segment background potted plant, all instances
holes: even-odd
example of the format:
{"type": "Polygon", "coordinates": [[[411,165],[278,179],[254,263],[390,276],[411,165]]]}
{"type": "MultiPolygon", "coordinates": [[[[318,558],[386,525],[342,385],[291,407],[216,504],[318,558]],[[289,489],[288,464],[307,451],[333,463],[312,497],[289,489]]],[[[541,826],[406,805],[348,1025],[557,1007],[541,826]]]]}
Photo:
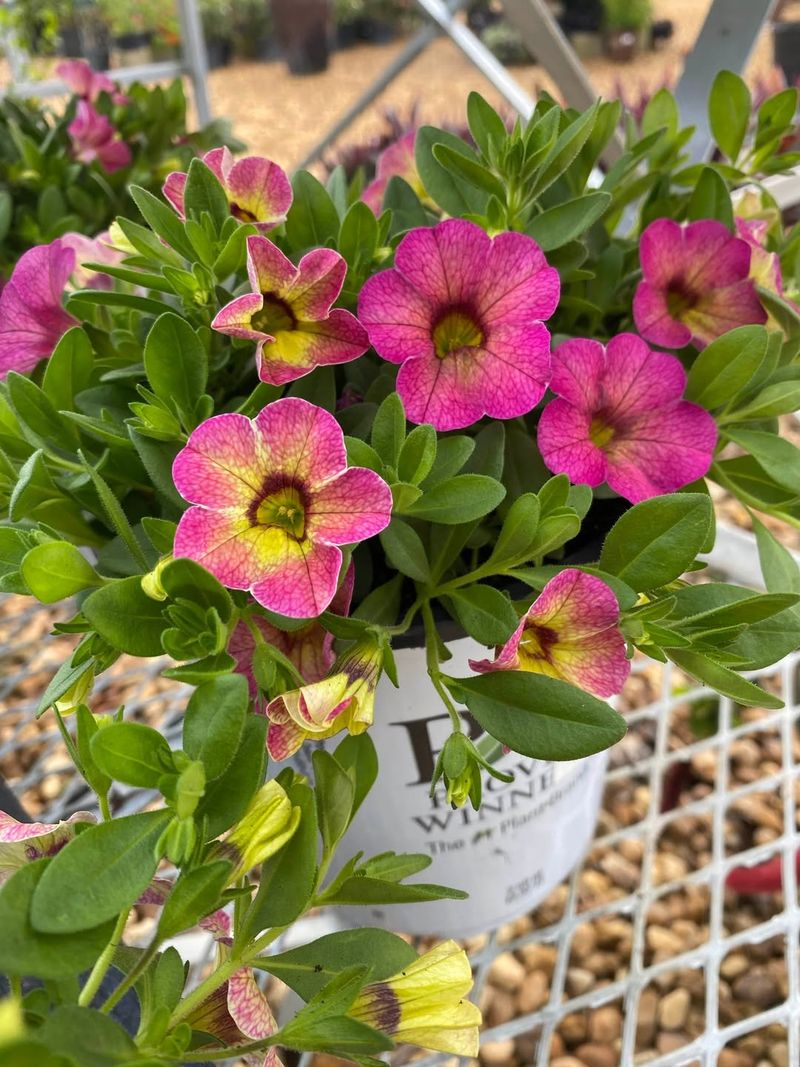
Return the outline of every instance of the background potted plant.
{"type": "Polygon", "coordinates": [[[328,64],[332,23],[332,9],[329,0],[271,0],[272,20],[276,38],[290,72],[294,74],[312,74],[325,70],[328,64]]]}
{"type": "Polygon", "coordinates": [[[226,65],[231,61],[233,51],[232,18],[232,8],[230,0],[201,0],[199,8],[202,21],[209,66],[211,70],[226,65]]]}
{"type": "Polygon", "coordinates": [[[626,62],[631,60],[637,52],[646,46],[650,24],[652,20],[652,9],[650,0],[603,0],[604,16],[603,20],[604,34],[604,43],[607,55],[616,62],[626,62]]]}

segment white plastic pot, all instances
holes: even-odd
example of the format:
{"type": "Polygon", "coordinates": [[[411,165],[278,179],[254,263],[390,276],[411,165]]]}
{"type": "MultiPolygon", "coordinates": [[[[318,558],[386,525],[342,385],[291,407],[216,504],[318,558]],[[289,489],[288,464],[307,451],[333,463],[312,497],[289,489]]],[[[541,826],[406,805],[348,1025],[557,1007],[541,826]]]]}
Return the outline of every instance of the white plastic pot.
{"type": "MultiPolygon", "coordinates": [[[[441,783],[431,798],[430,783],[437,755],[450,732],[450,719],[427,677],[424,649],[410,648],[395,651],[401,688],[395,689],[384,675],[378,687],[374,724],[369,733],[379,754],[379,777],[339,849],[342,863],[358,850],[369,856],[387,851],[425,853],[433,862],[416,880],[439,883],[469,892],[469,900],[337,909],[337,914],[356,925],[375,925],[409,934],[466,937],[502,924],[535,908],[581,859],[594,832],[602,794],[607,753],[565,763],[538,761],[509,752],[496,765],[515,774],[515,781],[509,785],[485,775],[482,807],[476,812],[469,806],[453,811],[447,803],[441,783]]],[[[448,674],[461,677],[470,673],[468,658],[484,658],[487,651],[468,637],[448,644],[453,658],[445,663],[448,674]]],[[[295,758],[296,768],[305,774],[310,768],[310,754],[306,745],[295,758]]],[[[331,751],[340,739],[335,737],[324,744],[331,751]]],[[[474,738],[480,733],[468,722],[474,738]]]]}

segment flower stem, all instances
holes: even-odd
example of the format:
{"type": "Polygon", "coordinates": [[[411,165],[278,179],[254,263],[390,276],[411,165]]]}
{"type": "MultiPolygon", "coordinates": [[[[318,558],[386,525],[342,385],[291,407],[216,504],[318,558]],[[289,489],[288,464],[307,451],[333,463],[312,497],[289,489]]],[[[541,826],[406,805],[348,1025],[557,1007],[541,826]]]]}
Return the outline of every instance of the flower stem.
{"type": "Polygon", "coordinates": [[[170,1023],[170,1030],[174,1029],[177,1024],[181,1022],[189,1015],[242,967],[242,960],[237,957],[231,957],[222,964],[190,993],[180,1001],[173,1013],[170,1023]]]}
{"type": "Polygon", "coordinates": [[[90,1006],[111,964],[113,957],[120,942],[129,913],[129,909],[124,909],[119,916],[110,940],[96,962],[80,994],[78,1001],[79,1006],[84,1007],[90,1006]]]}
{"type": "Polygon", "coordinates": [[[461,732],[462,727],[461,719],[442,681],[442,674],[439,668],[438,643],[439,639],[429,599],[422,603],[421,608],[425,630],[427,671],[433,685],[444,704],[450,716],[454,731],[461,732]]]}
{"type": "Polygon", "coordinates": [[[103,1013],[109,1013],[148,968],[157,951],[159,942],[155,939],[148,946],[133,968],[112,992],[99,1009],[103,1013]]]}

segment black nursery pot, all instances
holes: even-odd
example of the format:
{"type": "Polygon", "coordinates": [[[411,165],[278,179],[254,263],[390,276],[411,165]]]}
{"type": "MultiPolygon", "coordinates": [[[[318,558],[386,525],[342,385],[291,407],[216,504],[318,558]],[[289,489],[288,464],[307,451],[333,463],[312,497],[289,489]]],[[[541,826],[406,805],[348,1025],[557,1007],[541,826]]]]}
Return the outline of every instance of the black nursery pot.
{"type": "Polygon", "coordinates": [[[327,69],[329,58],[329,46],[330,14],[327,0],[272,0],[272,16],[275,35],[290,72],[297,75],[318,73],[327,69]]]}
{"type": "Polygon", "coordinates": [[[800,21],[774,23],[773,34],[774,57],[775,63],[782,69],[788,85],[793,87],[800,76],[800,21]]]}
{"type": "Polygon", "coordinates": [[[229,65],[232,55],[232,46],[230,41],[211,37],[207,39],[206,43],[207,61],[209,69],[217,69],[229,65]]]}
{"type": "Polygon", "coordinates": [[[152,38],[152,32],[144,31],[121,34],[114,38],[114,43],[117,48],[123,51],[128,51],[146,47],[149,45],[152,38]]]}

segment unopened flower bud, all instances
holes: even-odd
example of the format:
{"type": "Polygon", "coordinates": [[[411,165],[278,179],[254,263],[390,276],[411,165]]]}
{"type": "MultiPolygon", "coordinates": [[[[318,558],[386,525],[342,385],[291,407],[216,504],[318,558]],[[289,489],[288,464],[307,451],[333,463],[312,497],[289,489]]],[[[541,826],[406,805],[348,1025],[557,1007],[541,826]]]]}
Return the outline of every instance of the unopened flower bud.
{"type": "Polygon", "coordinates": [[[166,600],[168,595],[161,582],[161,574],[165,567],[173,560],[173,556],[169,554],[160,559],[153,570],[144,575],[141,579],[141,587],[145,594],[152,599],[160,601],[166,600]]]}
{"type": "Polygon", "coordinates": [[[274,780],[266,783],[257,793],[244,816],[217,848],[216,853],[219,857],[229,859],[234,867],[231,877],[232,883],[279,851],[291,838],[298,826],[302,813],[300,808],[292,805],[283,788],[274,780]]]}

